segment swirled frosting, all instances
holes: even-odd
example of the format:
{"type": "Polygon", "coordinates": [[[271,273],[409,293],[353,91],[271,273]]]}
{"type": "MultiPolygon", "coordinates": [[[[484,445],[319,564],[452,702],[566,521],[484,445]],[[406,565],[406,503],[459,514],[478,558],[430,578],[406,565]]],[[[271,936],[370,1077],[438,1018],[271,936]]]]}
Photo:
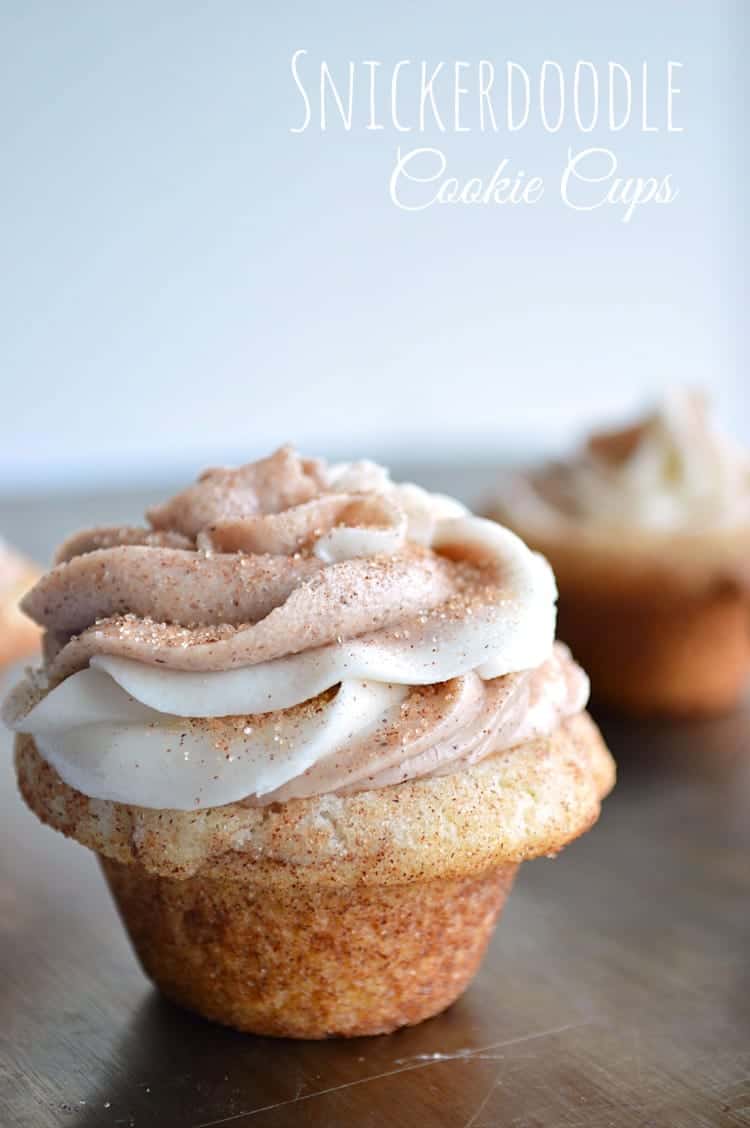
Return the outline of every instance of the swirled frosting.
{"type": "Polygon", "coordinates": [[[29,733],[66,782],[91,796],[159,808],[192,809],[239,801],[267,802],[329,791],[381,786],[455,767],[554,727],[585,704],[588,682],[564,649],[553,650],[556,587],[548,564],[508,530],[471,515],[456,501],[392,482],[384,470],[368,462],[330,466],[283,448],[271,457],[236,469],[207,470],[194,485],[148,513],[150,528],[104,528],[78,534],[61,546],[56,565],[26,597],[23,609],[45,629],[45,668],[22,682],[6,704],[6,721],[18,731],[29,733]]]}
{"type": "Polygon", "coordinates": [[[578,454],[568,460],[501,482],[499,500],[514,525],[543,528],[572,523],[581,527],[632,528],[652,532],[694,531],[739,526],[750,522],[750,459],[738,445],[712,425],[705,398],[696,392],[674,391],[641,421],[621,429],[593,434],[578,454]]]}

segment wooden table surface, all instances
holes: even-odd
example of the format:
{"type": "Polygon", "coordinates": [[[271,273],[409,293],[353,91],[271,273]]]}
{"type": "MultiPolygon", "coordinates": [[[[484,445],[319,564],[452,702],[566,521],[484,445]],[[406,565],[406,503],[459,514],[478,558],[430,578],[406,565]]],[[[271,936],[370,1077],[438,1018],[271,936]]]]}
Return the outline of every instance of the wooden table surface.
{"type": "MultiPolygon", "coordinates": [[[[0,753],[0,1128],[95,1128],[118,1125],[161,1128],[336,1126],[572,1128],[718,1128],[750,1124],[750,711],[707,723],[668,725],[601,720],[620,767],[620,780],[596,828],[555,860],[524,864],[482,969],[468,993],[449,1012],[416,1028],[373,1039],[304,1043],[256,1039],[212,1026],[162,1001],[141,974],[90,853],[38,824],[16,796],[7,734],[0,753]]],[[[96,499],[79,503],[0,507],[0,529],[43,556],[66,529],[103,517],[137,516],[139,508],[96,499]]]]}

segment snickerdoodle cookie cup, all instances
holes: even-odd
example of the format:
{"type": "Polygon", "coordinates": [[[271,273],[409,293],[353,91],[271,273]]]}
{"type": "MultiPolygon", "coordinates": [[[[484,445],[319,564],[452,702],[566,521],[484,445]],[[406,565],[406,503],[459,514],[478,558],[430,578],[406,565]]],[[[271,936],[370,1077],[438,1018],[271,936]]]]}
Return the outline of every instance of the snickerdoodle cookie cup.
{"type": "Polygon", "coordinates": [[[17,687],[6,705],[6,718],[18,733],[16,759],[20,791],[40,819],[96,852],[143,967],[167,996],[213,1020],[256,1033],[305,1038],[382,1033],[436,1014],[460,996],[477,969],[520,861],[557,851],[593,824],[615,776],[611,758],[585,710],[588,681],[565,647],[553,643],[555,587],[549,567],[506,530],[471,516],[458,503],[394,483],[372,463],[330,467],[285,451],[235,471],[214,471],[150,515],[151,529],[99,529],[72,539],[24,605],[46,629],[45,668],[17,687]]]}
{"type": "Polygon", "coordinates": [[[601,799],[614,783],[614,768],[597,729],[585,713],[563,722],[554,734],[489,757],[467,770],[346,796],[322,796],[258,808],[240,803],[200,812],[155,811],[87,798],[69,788],[37,751],[32,737],[18,737],[17,764],[21,793],[40,819],[97,852],[112,893],[145,971],[168,997],[214,1020],[254,1033],[305,1038],[382,1033],[421,1021],[450,1005],[466,988],[480,963],[521,861],[555,853],[597,821],[601,799]]]}
{"type": "Polygon", "coordinates": [[[750,672],[750,464],[744,453],[710,427],[705,406],[698,396],[674,395],[641,423],[619,431],[594,435],[580,453],[567,461],[503,477],[488,513],[514,530],[552,562],[559,588],[558,631],[590,674],[595,700],[635,714],[697,715],[719,712],[736,705],[747,685],[750,672]]]}

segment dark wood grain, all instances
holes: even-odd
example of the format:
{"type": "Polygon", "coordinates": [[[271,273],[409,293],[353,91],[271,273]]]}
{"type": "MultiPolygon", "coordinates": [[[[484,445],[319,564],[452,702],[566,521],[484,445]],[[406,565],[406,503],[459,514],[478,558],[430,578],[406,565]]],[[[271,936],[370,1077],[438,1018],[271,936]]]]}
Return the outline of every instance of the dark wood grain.
{"type": "MultiPolygon", "coordinates": [[[[40,826],[16,796],[7,736],[0,748],[0,1124],[4,1128],[95,1128],[118,1125],[188,1128],[303,1125],[352,1126],[566,1128],[719,1128],[750,1124],[750,818],[750,712],[708,723],[661,725],[601,720],[620,765],[620,781],[597,828],[554,860],[524,865],[483,968],[468,994],[451,1011],[420,1027],[383,1038],[308,1044],[255,1039],[209,1025],[160,1001],[135,964],[93,857],[40,826]]],[[[38,513],[5,510],[6,531],[22,542],[32,517],[39,552],[38,513]]],[[[90,517],[72,506],[55,514],[53,534],[109,512],[104,502],[90,517]]]]}

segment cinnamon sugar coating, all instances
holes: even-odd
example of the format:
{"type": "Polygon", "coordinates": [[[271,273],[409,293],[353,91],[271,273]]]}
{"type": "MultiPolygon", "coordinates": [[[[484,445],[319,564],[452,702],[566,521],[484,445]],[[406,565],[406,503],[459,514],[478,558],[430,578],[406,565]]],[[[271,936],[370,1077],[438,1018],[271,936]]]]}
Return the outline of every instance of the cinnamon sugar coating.
{"type": "Polygon", "coordinates": [[[194,538],[204,529],[218,522],[253,516],[260,513],[274,514],[305,503],[320,493],[325,486],[321,463],[314,459],[301,459],[290,446],[284,446],[267,458],[236,468],[215,468],[204,471],[196,483],[188,487],[166,503],[152,507],[146,515],[154,529],[174,531],[194,538]]]}
{"type": "Polygon", "coordinates": [[[271,889],[243,880],[199,875],[184,881],[150,875],[140,867],[103,859],[104,873],[144,970],[168,998],[215,1021],[255,1034],[310,1039],[381,1034],[422,1021],[444,1010],[463,992],[477,970],[518,867],[511,862],[482,874],[344,889],[308,884],[302,874],[288,887],[271,889]]]}
{"type": "Polygon", "coordinates": [[[41,619],[57,639],[66,637],[65,626],[82,618],[94,623],[77,635],[71,634],[54,657],[48,673],[53,684],[86,666],[94,654],[109,654],[183,670],[221,670],[260,663],[383,629],[427,612],[446,602],[467,576],[466,566],[453,565],[422,549],[410,546],[394,557],[344,561],[321,569],[318,561],[238,556],[185,558],[176,550],[111,549],[105,562],[95,552],[65,566],[66,573],[50,572],[25,599],[24,608],[34,618],[41,619]],[[145,561],[140,573],[129,566],[138,551],[158,553],[158,558],[145,561]],[[113,569],[111,555],[127,552],[122,571],[113,569]],[[106,615],[115,607],[130,610],[106,615]],[[185,625],[179,621],[179,612],[189,620],[185,625]],[[102,581],[93,579],[101,567],[102,581]],[[63,589],[55,591],[59,579],[63,589]]]}

